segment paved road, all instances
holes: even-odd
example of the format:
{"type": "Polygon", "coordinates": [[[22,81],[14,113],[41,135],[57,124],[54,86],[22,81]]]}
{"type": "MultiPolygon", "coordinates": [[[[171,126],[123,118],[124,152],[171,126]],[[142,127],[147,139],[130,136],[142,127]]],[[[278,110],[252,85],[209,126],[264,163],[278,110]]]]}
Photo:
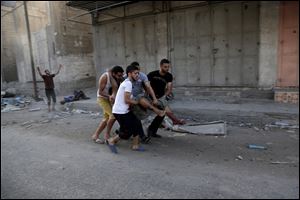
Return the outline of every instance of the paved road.
{"type": "Polygon", "coordinates": [[[164,138],[155,140],[149,145],[145,145],[146,152],[133,152],[129,149],[130,141],[122,141],[118,147],[120,153],[116,155],[112,154],[106,146],[93,143],[89,140],[91,133],[95,130],[100,118],[94,118],[86,114],[75,114],[67,118],[57,119],[42,124],[41,120],[47,119],[46,109],[36,112],[20,111],[8,113],[1,113],[1,198],[5,199],[14,198],[299,198],[299,131],[291,132],[279,129],[268,131],[256,131],[251,128],[229,126],[227,137],[198,136],[186,134],[181,134],[159,130],[164,138]],[[263,144],[268,146],[268,150],[254,150],[246,148],[247,143],[263,144]],[[35,121],[31,127],[22,126],[22,123],[30,119],[35,121]],[[275,161],[289,162],[286,164],[270,164],[275,161]],[[236,159],[240,155],[242,160],[236,159]]]}

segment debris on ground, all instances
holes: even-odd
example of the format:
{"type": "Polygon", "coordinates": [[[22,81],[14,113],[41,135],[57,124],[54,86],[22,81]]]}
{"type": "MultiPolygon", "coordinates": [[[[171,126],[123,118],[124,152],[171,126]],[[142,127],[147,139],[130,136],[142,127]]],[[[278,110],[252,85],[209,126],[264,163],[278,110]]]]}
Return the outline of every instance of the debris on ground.
{"type": "Polygon", "coordinates": [[[253,126],[254,130],[258,132],[260,129],[254,126],[254,128],[253,126]]]}
{"type": "Polygon", "coordinates": [[[267,147],[260,145],[253,144],[249,144],[248,147],[250,149],[259,149],[266,150],[267,148],[267,147]]]}
{"type": "Polygon", "coordinates": [[[236,157],[236,160],[243,160],[243,157],[239,155],[236,157]]]}
{"type": "Polygon", "coordinates": [[[295,124],[291,124],[287,122],[277,121],[275,122],[270,124],[266,124],[265,127],[273,128],[288,129],[299,129],[299,125],[295,124]]]}
{"type": "Polygon", "coordinates": [[[38,111],[42,109],[40,108],[32,108],[34,109],[29,109],[29,112],[38,111]]]}
{"type": "Polygon", "coordinates": [[[73,94],[73,95],[64,96],[64,99],[59,103],[64,104],[68,102],[78,101],[82,99],[84,100],[89,99],[91,98],[89,97],[87,97],[84,93],[84,92],[80,90],[80,91],[75,90],[73,94]]]}
{"type": "Polygon", "coordinates": [[[269,163],[274,164],[295,164],[295,162],[291,162],[279,161],[274,161],[269,163]]]}
{"type": "Polygon", "coordinates": [[[11,105],[7,105],[4,109],[1,109],[1,113],[5,112],[16,111],[22,110],[24,108],[20,108],[16,106],[11,105]]]}
{"type": "Polygon", "coordinates": [[[22,97],[18,96],[19,97],[9,98],[1,98],[1,112],[5,112],[16,111],[24,109],[27,105],[31,103],[31,101],[22,97]]]}

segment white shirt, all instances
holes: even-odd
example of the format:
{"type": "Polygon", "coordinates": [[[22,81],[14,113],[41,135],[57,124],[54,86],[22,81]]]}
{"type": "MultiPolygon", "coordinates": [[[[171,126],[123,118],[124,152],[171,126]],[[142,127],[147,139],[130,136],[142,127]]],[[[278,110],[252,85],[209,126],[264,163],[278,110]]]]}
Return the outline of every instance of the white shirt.
{"type": "Polygon", "coordinates": [[[112,113],[119,114],[125,114],[129,112],[129,104],[126,104],[125,101],[125,92],[132,92],[132,85],[131,81],[127,78],[127,79],[123,81],[119,87],[118,91],[117,92],[115,102],[112,109],[112,113]]]}

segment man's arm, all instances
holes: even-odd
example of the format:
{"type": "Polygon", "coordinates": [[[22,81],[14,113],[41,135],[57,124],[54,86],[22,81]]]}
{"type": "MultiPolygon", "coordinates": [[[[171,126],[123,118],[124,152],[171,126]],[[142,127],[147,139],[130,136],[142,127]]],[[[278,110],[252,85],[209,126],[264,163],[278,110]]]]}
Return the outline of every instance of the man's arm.
{"type": "Polygon", "coordinates": [[[173,84],[171,83],[173,82],[168,82],[167,85],[165,96],[166,94],[166,96],[171,95],[172,91],[173,84]]]}
{"type": "Polygon", "coordinates": [[[39,67],[38,65],[37,70],[38,71],[40,76],[42,77],[42,74],[39,67]]]}
{"type": "Polygon", "coordinates": [[[116,94],[118,90],[118,84],[117,82],[112,75],[111,69],[109,72],[109,78],[112,88],[112,95],[110,97],[110,101],[111,101],[113,102],[116,96],[116,94]]]}
{"type": "Polygon", "coordinates": [[[54,74],[57,75],[58,75],[62,67],[62,65],[60,63],[58,71],[54,74]]]}
{"type": "Polygon", "coordinates": [[[100,77],[99,82],[99,95],[103,96],[104,97],[108,98],[110,97],[106,94],[104,94],[104,90],[107,82],[107,78],[106,74],[104,74],[100,77]]]}
{"type": "Polygon", "coordinates": [[[125,103],[131,105],[132,104],[133,105],[137,105],[138,103],[138,102],[130,98],[131,94],[130,92],[125,92],[124,96],[125,94],[124,98],[125,96],[125,103]]]}
{"type": "Polygon", "coordinates": [[[150,94],[153,100],[153,104],[156,105],[157,105],[158,101],[155,95],[154,91],[151,86],[149,81],[143,83],[145,83],[146,90],[148,94],[150,94]]]}

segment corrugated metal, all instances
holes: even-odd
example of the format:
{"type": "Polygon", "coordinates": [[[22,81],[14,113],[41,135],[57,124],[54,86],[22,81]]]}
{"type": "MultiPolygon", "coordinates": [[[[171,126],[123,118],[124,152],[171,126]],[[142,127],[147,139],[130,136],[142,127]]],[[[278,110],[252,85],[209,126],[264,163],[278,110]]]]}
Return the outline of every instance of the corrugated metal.
{"type": "Polygon", "coordinates": [[[93,10],[97,9],[102,10],[109,8],[111,8],[127,4],[133,2],[131,1],[68,1],[66,5],[69,6],[81,9],[90,11],[93,10]]]}

